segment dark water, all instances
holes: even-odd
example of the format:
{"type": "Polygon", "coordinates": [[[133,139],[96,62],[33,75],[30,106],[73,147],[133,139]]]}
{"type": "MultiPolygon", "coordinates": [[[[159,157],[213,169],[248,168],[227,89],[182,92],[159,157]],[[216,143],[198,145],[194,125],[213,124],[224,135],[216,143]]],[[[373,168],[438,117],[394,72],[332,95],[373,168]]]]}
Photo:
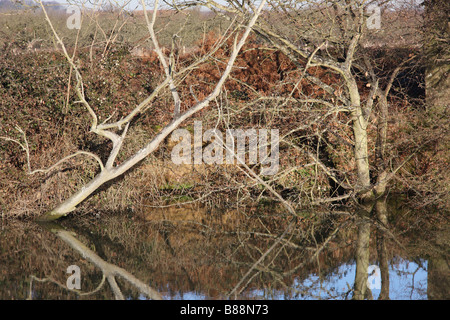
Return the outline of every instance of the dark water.
{"type": "Polygon", "coordinates": [[[447,216],[434,212],[421,212],[396,205],[390,206],[381,204],[370,206],[357,212],[324,212],[304,213],[294,222],[280,210],[209,211],[197,208],[165,208],[138,214],[104,214],[99,217],[73,217],[51,225],[43,225],[32,222],[4,221],[0,227],[0,299],[144,299],[160,297],[164,299],[324,299],[449,299],[449,245],[447,216]],[[69,266],[80,271],[67,273],[69,266]],[[80,289],[75,286],[78,276],[80,289]]]}

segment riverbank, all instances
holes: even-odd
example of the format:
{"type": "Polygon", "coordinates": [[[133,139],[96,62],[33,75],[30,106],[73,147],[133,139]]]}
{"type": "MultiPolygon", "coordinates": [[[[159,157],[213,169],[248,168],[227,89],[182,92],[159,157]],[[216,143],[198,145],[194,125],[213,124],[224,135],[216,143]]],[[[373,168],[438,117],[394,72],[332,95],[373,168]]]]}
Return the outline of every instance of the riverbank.
{"type": "MultiPolygon", "coordinates": [[[[0,71],[2,77],[0,111],[1,123],[0,136],[5,137],[0,144],[0,207],[3,218],[33,218],[41,215],[68,197],[98,173],[99,168],[96,159],[79,155],[48,171],[29,175],[29,170],[50,168],[61,159],[80,150],[95,153],[103,161],[111,148],[111,143],[89,133],[89,115],[76,101],[73,87],[67,85],[72,74],[63,57],[55,51],[43,51],[17,53],[10,51],[1,52],[0,71]],[[17,143],[25,143],[25,132],[30,151],[29,157],[17,143]]],[[[326,206],[343,203],[332,199],[351,199],[351,190],[356,180],[351,127],[344,124],[350,120],[347,114],[326,117],[320,122],[311,116],[311,111],[283,96],[292,90],[292,84],[286,80],[286,74],[295,75],[294,67],[278,50],[267,51],[253,38],[238,60],[239,70],[227,83],[220,108],[206,109],[180,127],[192,132],[194,121],[201,121],[205,129],[216,128],[225,132],[226,128],[247,129],[278,129],[280,135],[279,170],[276,175],[265,178],[275,191],[298,210],[317,205],[326,206]]],[[[250,175],[248,169],[235,165],[175,165],[171,156],[173,144],[168,138],[158,150],[130,172],[103,187],[77,209],[78,213],[134,210],[143,203],[160,206],[196,203],[211,207],[233,207],[278,202],[277,198],[250,175]]],[[[448,110],[429,112],[416,96],[410,98],[404,93],[392,95],[389,112],[393,120],[388,122],[387,145],[387,165],[399,166],[389,192],[404,193],[418,206],[432,206],[448,211],[449,178],[448,173],[449,155],[448,110]]],[[[120,119],[153,90],[163,74],[156,59],[137,59],[127,47],[116,46],[105,56],[98,52],[94,56],[88,49],[79,53],[86,63],[81,66],[85,85],[89,90],[89,101],[95,104],[101,122],[109,118],[120,119]]],[[[136,152],[161,130],[162,124],[170,122],[172,111],[167,90],[161,96],[130,130],[126,144],[115,162],[119,163],[136,152]]],[[[201,99],[201,91],[216,82],[214,64],[208,64],[191,74],[189,79],[203,78],[202,87],[194,89],[188,85],[180,85],[180,92],[194,100],[201,99]]],[[[371,163],[376,161],[377,117],[373,116],[369,122],[368,132],[371,163]]],[[[316,69],[314,73],[326,81],[334,80],[329,73],[316,69]]],[[[204,41],[206,52],[213,42],[204,41]]],[[[192,53],[185,56],[186,61],[193,58],[192,53]]],[[[219,58],[226,52],[218,50],[217,54],[219,58]]],[[[259,173],[258,165],[249,167],[259,173]]],[[[304,89],[314,92],[314,85],[304,89]]]]}

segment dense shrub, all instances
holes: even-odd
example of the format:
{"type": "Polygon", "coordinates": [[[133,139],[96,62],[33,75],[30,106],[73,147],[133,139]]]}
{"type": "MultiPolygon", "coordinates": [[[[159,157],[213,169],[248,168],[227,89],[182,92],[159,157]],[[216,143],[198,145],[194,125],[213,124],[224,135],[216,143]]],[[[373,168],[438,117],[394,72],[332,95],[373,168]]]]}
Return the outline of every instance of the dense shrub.
{"type": "MultiPolygon", "coordinates": [[[[295,189],[297,202],[302,191],[306,199],[316,192],[317,196],[327,196],[329,181],[323,172],[312,167],[302,168],[304,164],[311,162],[305,150],[318,151],[320,160],[349,182],[355,181],[352,138],[348,115],[336,113],[325,116],[327,108],[319,104],[306,104],[299,102],[305,97],[332,100],[324,91],[302,78],[301,69],[279,51],[264,47],[256,37],[252,37],[239,56],[233,73],[225,85],[222,106],[232,119],[228,126],[243,128],[279,128],[281,136],[294,130],[288,140],[298,147],[282,143],[280,155],[281,168],[289,173],[277,181],[280,192],[295,189]],[[317,189],[317,184],[324,186],[317,189]]],[[[35,52],[4,50],[0,58],[0,136],[24,139],[15,128],[16,124],[25,131],[30,145],[32,169],[48,167],[63,157],[77,150],[93,151],[104,158],[108,154],[110,143],[89,133],[89,115],[77,99],[74,89],[74,77],[64,57],[56,50],[39,50],[35,52]]],[[[115,45],[105,54],[100,50],[79,50],[77,54],[87,99],[99,116],[99,121],[120,119],[148,95],[164,75],[154,52],[140,59],[131,55],[131,46],[115,45]]],[[[45,209],[65,198],[94,175],[98,171],[95,162],[81,165],[83,160],[71,160],[55,173],[31,176],[26,175],[26,155],[17,144],[1,142],[0,147],[0,177],[1,206],[3,211],[16,210],[14,215],[23,215],[35,210],[45,209]]],[[[412,152],[411,139],[419,141],[417,128],[425,125],[417,104],[408,100],[410,96],[400,78],[395,84],[394,94],[390,97],[388,149],[391,159],[403,160],[412,152]]],[[[188,72],[178,84],[183,103],[182,111],[192,106],[196,101],[205,97],[220,77],[232,44],[231,38],[210,59],[188,72]]],[[[137,130],[143,134],[132,136],[118,161],[131,154],[153,135],[165,123],[171,120],[173,105],[168,91],[155,100],[151,108],[139,118],[137,130]]],[[[186,54],[180,54],[177,60],[178,70],[211,50],[218,36],[210,33],[186,54]]],[[[439,162],[431,151],[421,157],[422,164],[405,168],[412,176],[433,174],[439,162]]],[[[308,74],[316,76],[338,92],[342,85],[337,75],[316,67],[308,69],[308,74]]],[[[394,55],[374,53],[381,71],[386,73],[395,66],[394,55]]],[[[195,117],[216,126],[215,108],[204,110],[195,117]]],[[[369,122],[370,149],[375,149],[377,118],[373,116],[369,122]]],[[[403,176],[404,182],[398,184],[398,190],[410,189],[411,176],[403,176]]],[[[362,80],[359,85],[363,100],[369,91],[362,80]]],[[[216,182],[230,184],[230,179],[221,180],[215,173],[216,182]]],[[[409,51],[396,53],[407,57],[409,51]]],[[[225,124],[220,122],[219,129],[224,129],[225,124]]],[[[305,61],[298,61],[298,65],[305,65],[305,61]]],[[[433,128],[427,135],[432,136],[433,128]]]]}

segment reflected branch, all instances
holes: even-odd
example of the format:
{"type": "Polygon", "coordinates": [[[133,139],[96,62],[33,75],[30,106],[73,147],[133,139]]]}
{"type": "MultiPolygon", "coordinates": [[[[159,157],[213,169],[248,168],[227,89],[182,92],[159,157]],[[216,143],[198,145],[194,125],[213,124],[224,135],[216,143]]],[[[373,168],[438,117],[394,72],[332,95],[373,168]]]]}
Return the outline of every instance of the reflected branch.
{"type": "Polygon", "coordinates": [[[246,278],[249,276],[258,265],[262,263],[267,256],[284,238],[291,230],[295,224],[297,218],[293,218],[288,226],[278,239],[277,239],[271,247],[267,250],[261,256],[252,266],[231,291],[228,295],[229,296],[235,295],[240,293],[245,287],[242,287],[237,293],[237,291],[246,278]]]}
{"type": "MultiPolygon", "coordinates": [[[[149,298],[155,300],[162,300],[162,296],[155,290],[124,269],[105,261],[75,237],[73,233],[66,230],[55,222],[50,224],[46,223],[41,224],[47,229],[52,232],[71,247],[78,252],[85,258],[101,270],[103,274],[103,277],[107,279],[112,289],[116,299],[123,301],[124,297],[116,281],[115,277],[118,276],[124,279],[137,288],[140,292],[144,294],[149,298]]],[[[105,283],[103,279],[101,283],[105,283]]]]}
{"type": "Polygon", "coordinates": [[[31,300],[33,299],[32,294],[33,283],[34,281],[41,282],[51,282],[55,284],[64,289],[68,290],[77,294],[80,296],[86,296],[91,295],[99,291],[103,286],[106,278],[104,274],[103,273],[102,279],[100,283],[94,290],[87,292],[83,292],[79,290],[75,289],[71,289],[69,288],[65,285],[56,280],[51,277],[41,278],[39,278],[33,275],[30,276],[29,295],[27,299],[27,300],[31,300]]]}

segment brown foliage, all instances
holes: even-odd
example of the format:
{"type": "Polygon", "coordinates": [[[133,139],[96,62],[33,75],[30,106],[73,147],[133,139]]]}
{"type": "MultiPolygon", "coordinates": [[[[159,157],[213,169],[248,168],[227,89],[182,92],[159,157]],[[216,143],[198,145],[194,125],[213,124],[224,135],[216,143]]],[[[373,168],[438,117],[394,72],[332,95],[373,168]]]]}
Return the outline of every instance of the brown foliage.
{"type": "MultiPolygon", "coordinates": [[[[292,93],[292,98],[299,98],[303,95],[311,97],[323,97],[324,91],[303,79],[294,91],[294,87],[301,75],[301,70],[284,54],[278,50],[265,47],[260,44],[255,36],[252,36],[244,46],[237,60],[232,74],[226,83],[225,88],[236,101],[244,102],[262,96],[285,96],[292,93]]],[[[205,93],[217,82],[226,66],[224,62],[232,47],[234,39],[230,38],[214,53],[213,60],[202,65],[188,75],[182,85],[183,96],[190,102],[194,102],[188,84],[196,83],[192,89],[199,100],[205,97],[205,93]]],[[[339,83],[337,76],[322,68],[314,67],[308,69],[308,73],[319,78],[328,85],[334,85],[339,83]]],[[[215,33],[211,32],[206,35],[204,41],[198,43],[199,48],[194,54],[199,56],[204,55],[212,50],[217,41],[218,37],[215,33]]],[[[191,53],[180,57],[180,61],[191,62],[194,55],[191,53]]],[[[305,67],[305,61],[298,62],[305,67]]]]}
{"type": "MultiPolygon", "coordinates": [[[[14,130],[16,123],[26,130],[32,152],[31,157],[33,169],[48,167],[64,156],[80,149],[106,155],[111,146],[89,134],[89,118],[86,111],[77,103],[73,87],[69,92],[69,104],[66,103],[70,70],[59,52],[45,51],[15,55],[10,51],[4,51],[0,60],[0,96],[0,116],[1,120],[0,135],[21,138],[14,130]]],[[[153,86],[165,76],[155,53],[149,51],[139,58],[132,56],[127,48],[116,47],[105,56],[95,52],[92,61],[87,51],[80,51],[81,71],[83,75],[87,97],[102,121],[113,114],[113,120],[121,118],[153,90],[153,86]]],[[[280,51],[265,47],[253,36],[240,53],[231,76],[226,82],[224,91],[231,104],[242,106],[261,97],[317,98],[333,101],[325,92],[302,77],[302,70],[280,51]]],[[[281,134],[310,123],[309,128],[296,132],[293,136],[297,144],[315,151],[320,143],[321,155],[327,159],[332,167],[346,174],[351,182],[354,165],[352,158],[352,134],[347,115],[342,113],[326,117],[319,122],[314,121],[319,113],[325,114],[328,110],[317,108],[315,115],[290,103],[284,104],[274,117],[273,109],[276,102],[267,102],[247,109],[233,119],[233,125],[242,127],[264,125],[269,121],[272,128],[279,128],[281,134]],[[326,129],[327,133],[321,138],[326,140],[321,142],[313,137],[326,129]]],[[[24,152],[16,145],[2,143],[0,169],[1,174],[2,206],[7,211],[13,206],[24,207],[32,203],[39,203],[44,209],[48,201],[60,201],[73,191],[84,178],[95,173],[95,166],[73,178],[73,169],[82,163],[78,160],[62,168],[62,172],[39,178],[27,176],[24,171],[26,160],[24,152]],[[49,188],[57,180],[61,188],[49,188]]],[[[213,54],[212,58],[192,70],[177,84],[183,102],[182,111],[206,97],[222,74],[233,43],[232,37],[213,54]]],[[[389,124],[389,152],[400,161],[412,151],[407,147],[411,136],[408,132],[409,121],[413,118],[410,104],[404,93],[393,96],[389,113],[397,119],[389,124]]],[[[167,92],[156,100],[150,110],[139,119],[143,129],[151,136],[160,125],[171,120],[173,107],[169,92],[167,92]]],[[[210,33],[194,48],[190,48],[187,53],[176,52],[177,70],[212,50],[218,38],[214,33],[210,33]]],[[[280,153],[280,163],[282,167],[299,166],[311,161],[306,155],[289,147],[280,153]]],[[[336,96],[341,92],[341,82],[338,76],[322,68],[312,67],[306,71],[335,89],[336,96]]],[[[422,172],[433,172],[434,157],[430,154],[415,170],[422,172]]],[[[370,148],[374,148],[377,118],[373,117],[369,124],[370,148]]],[[[363,101],[367,98],[368,88],[362,76],[358,84],[363,101]]],[[[389,60],[380,55],[380,70],[384,72],[383,66],[395,66],[394,56],[389,60]]],[[[300,176],[290,182],[295,186],[306,177],[300,176]]],[[[205,109],[198,117],[202,117],[210,111],[205,109]]],[[[298,61],[300,65],[305,66],[305,61],[298,61]]],[[[326,178],[322,176],[321,181],[326,184],[326,178]]],[[[165,55],[170,53],[168,49],[164,49],[165,55]]]]}

